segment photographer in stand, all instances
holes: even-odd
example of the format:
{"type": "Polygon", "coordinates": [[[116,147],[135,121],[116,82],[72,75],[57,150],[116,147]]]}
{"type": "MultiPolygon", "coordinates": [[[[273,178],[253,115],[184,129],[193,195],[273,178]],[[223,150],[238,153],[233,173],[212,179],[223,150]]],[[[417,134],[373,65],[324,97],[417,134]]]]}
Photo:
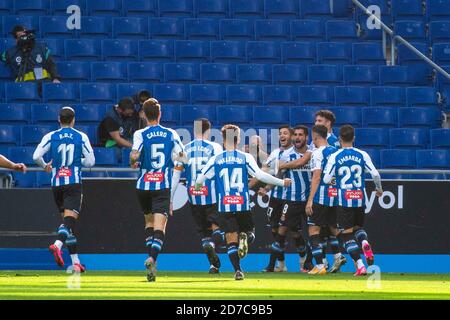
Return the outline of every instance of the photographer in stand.
{"type": "Polygon", "coordinates": [[[56,65],[46,45],[35,41],[36,37],[33,30],[27,30],[24,26],[18,25],[13,28],[11,34],[16,40],[16,46],[10,48],[3,52],[0,59],[10,67],[12,75],[16,82],[35,81],[39,83],[39,91],[41,91],[42,83],[44,81],[51,81],[54,83],[60,83],[60,78],[57,72],[56,65]]]}

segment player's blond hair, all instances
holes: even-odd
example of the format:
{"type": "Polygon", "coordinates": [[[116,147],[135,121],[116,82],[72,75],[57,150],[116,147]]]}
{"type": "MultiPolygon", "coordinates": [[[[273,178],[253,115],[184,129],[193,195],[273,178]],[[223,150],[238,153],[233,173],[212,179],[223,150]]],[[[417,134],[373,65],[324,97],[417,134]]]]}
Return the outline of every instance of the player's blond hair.
{"type": "Polygon", "coordinates": [[[221,131],[224,144],[228,144],[229,145],[233,144],[235,145],[239,144],[240,140],[240,129],[238,126],[231,124],[227,124],[222,127],[221,131]]]}

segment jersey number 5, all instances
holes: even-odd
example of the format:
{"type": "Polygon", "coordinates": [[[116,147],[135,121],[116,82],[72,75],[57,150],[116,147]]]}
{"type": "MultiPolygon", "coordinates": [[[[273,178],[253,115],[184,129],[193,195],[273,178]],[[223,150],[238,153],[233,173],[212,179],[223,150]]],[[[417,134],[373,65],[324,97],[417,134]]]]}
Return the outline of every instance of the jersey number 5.
{"type": "Polygon", "coordinates": [[[159,169],[162,168],[165,162],[165,155],[163,151],[164,149],[164,144],[152,144],[151,147],[151,151],[152,165],[155,169],[159,169]]]}
{"type": "Polygon", "coordinates": [[[72,144],[62,144],[58,147],[57,151],[61,154],[61,167],[67,167],[72,165],[74,157],[74,145],[72,144]]]}

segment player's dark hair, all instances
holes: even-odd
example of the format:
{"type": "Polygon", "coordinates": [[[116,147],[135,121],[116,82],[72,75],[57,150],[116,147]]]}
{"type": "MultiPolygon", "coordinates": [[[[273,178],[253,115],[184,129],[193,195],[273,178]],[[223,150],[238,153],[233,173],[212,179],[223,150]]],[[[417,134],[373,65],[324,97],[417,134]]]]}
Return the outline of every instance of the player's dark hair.
{"type": "Polygon", "coordinates": [[[278,129],[279,131],[283,129],[288,129],[291,135],[293,134],[293,129],[290,125],[286,124],[279,126],[278,129]]]}
{"type": "Polygon", "coordinates": [[[69,107],[63,107],[59,112],[59,120],[62,125],[69,125],[73,120],[75,116],[75,113],[73,109],[69,107]]]}
{"type": "Polygon", "coordinates": [[[348,143],[353,141],[355,136],[355,131],[353,126],[349,125],[344,125],[340,127],[340,129],[339,134],[342,141],[348,143]]]}
{"type": "Polygon", "coordinates": [[[318,110],[320,111],[316,112],[315,117],[319,116],[322,117],[331,122],[331,126],[333,126],[336,120],[335,116],[333,112],[329,110],[318,110]]]}
{"type": "Polygon", "coordinates": [[[211,123],[208,119],[204,118],[200,118],[196,120],[195,119],[194,127],[196,136],[198,134],[205,134],[205,132],[211,129],[211,123]]]}
{"type": "Polygon", "coordinates": [[[146,100],[143,105],[143,109],[146,117],[148,121],[153,121],[158,120],[159,117],[161,112],[161,107],[159,103],[156,99],[152,98],[146,100]]]}
{"type": "Polygon", "coordinates": [[[134,109],[134,103],[132,98],[130,97],[124,97],[119,101],[118,106],[122,111],[133,109],[134,109]]]}
{"type": "Polygon", "coordinates": [[[229,139],[233,138],[234,145],[235,144],[237,144],[239,140],[240,134],[240,129],[238,126],[230,124],[226,124],[228,125],[224,125],[221,130],[224,143],[227,141],[232,141],[227,139],[229,139]]]}
{"type": "Polygon", "coordinates": [[[317,134],[324,139],[326,139],[327,138],[328,130],[324,125],[314,125],[312,128],[312,132],[317,134]]]}
{"type": "Polygon", "coordinates": [[[150,91],[146,90],[140,90],[136,97],[137,99],[136,103],[141,105],[147,100],[152,97],[150,91]]]}
{"type": "Polygon", "coordinates": [[[17,38],[17,33],[20,32],[26,31],[26,28],[22,25],[17,25],[15,26],[14,26],[11,32],[11,34],[16,40],[17,38]]]}
{"type": "Polygon", "coordinates": [[[293,128],[294,133],[297,130],[302,130],[307,137],[309,134],[309,130],[307,126],[303,125],[298,125],[293,128]]]}

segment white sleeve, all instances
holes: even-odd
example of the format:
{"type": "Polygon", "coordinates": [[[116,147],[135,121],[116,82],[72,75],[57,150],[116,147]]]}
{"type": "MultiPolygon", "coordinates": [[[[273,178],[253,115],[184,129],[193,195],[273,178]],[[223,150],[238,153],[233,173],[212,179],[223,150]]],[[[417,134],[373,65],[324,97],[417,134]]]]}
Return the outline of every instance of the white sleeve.
{"type": "Polygon", "coordinates": [[[181,170],[175,169],[173,171],[172,179],[171,183],[172,181],[171,187],[172,185],[171,192],[171,202],[173,202],[174,196],[176,191],[179,184],[180,179],[181,175],[181,170]]]}
{"type": "Polygon", "coordinates": [[[33,155],[33,161],[39,166],[43,168],[45,168],[46,164],[43,158],[44,155],[50,150],[51,144],[51,137],[53,133],[54,132],[52,132],[45,135],[40,143],[37,147],[33,155]]]}
{"type": "Polygon", "coordinates": [[[196,183],[197,184],[202,184],[204,183],[206,179],[211,179],[215,174],[214,166],[216,158],[216,156],[215,156],[211,158],[210,159],[207,163],[203,168],[201,173],[197,176],[196,183]]]}
{"type": "Polygon", "coordinates": [[[95,164],[95,158],[93,149],[87,136],[88,135],[83,134],[82,137],[83,137],[83,141],[82,152],[84,157],[81,161],[82,165],[85,167],[93,167],[95,164]]]}
{"type": "Polygon", "coordinates": [[[135,132],[133,136],[133,143],[132,150],[135,151],[141,152],[143,145],[143,139],[142,132],[143,131],[139,130],[135,132]]]}
{"type": "Polygon", "coordinates": [[[175,130],[171,130],[172,134],[173,143],[174,143],[171,155],[172,156],[172,160],[174,163],[178,161],[183,163],[187,163],[187,158],[185,154],[184,147],[178,134],[175,130]]]}
{"type": "Polygon", "coordinates": [[[220,144],[216,143],[213,143],[214,155],[216,155],[223,152],[223,148],[220,144]]]}
{"type": "Polygon", "coordinates": [[[332,179],[335,175],[335,167],[336,167],[335,163],[336,159],[336,154],[338,153],[333,153],[329,158],[326,166],[324,172],[324,183],[329,184],[331,183],[332,179]]]}
{"type": "Polygon", "coordinates": [[[365,152],[364,151],[362,152],[365,164],[365,165],[364,171],[370,174],[373,179],[377,190],[382,190],[381,179],[380,175],[378,171],[373,164],[373,163],[370,156],[365,152]]]}
{"type": "Polygon", "coordinates": [[[279,186],[284,186],[284,181],[273,176],[261,170],[258,166],[255,160],[251,155],[246,153],[246,161],[247,169],[250,175],[258,180],[267,184],[269,184],[279,186]]]}
{"type": "Polygon", "coordinates": [[[317,149],[312,152],[311,163],[311,171],[320,170],[322,169],[323,154],[322,150],[318,149],[317,149]]]}
{"type": "Polygon", "coordinates": [[[266,166],[271,167],[272,167],[274,161],[277,160],[279,152],[279,149],[272,151],[268,158],[267,159],[265,163],[266,166]]]}

